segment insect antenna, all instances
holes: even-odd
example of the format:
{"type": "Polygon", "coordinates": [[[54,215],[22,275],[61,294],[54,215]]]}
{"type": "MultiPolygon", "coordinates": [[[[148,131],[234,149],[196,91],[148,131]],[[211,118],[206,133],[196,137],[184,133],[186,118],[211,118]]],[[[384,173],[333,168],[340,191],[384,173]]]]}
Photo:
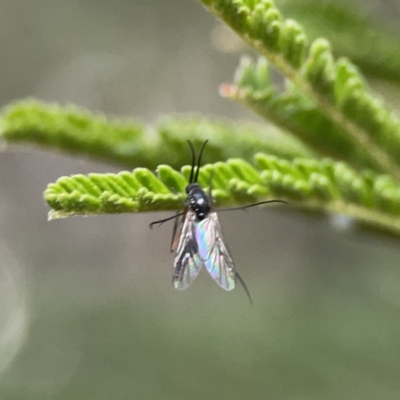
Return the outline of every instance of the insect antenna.
{"type": "Polygon", "coordinates": [[[236,271],[236,276],[238,280],[242,286],[249,300],[251,306],[253,307],[253,303],[251,295],[249,290],[243,279],[239,273],[237,272],[236,271]]]}
{"type": "Polygon", "coordinates": [[[194,178],[194,182],[197,182],[199,174],[201,162],[202,155],[205,147],[208,142],[208,140],[206,140],[203,145],[200,151],[198,161],[197,167],[196,174],[194,178]]]}
{"type": "Polygon", "coordinates": [[[195,162],[195,150],[191,141],[189,140],[187,141],[191,151],[192,158],[191,171],[189,180],[189,184],[195,182],[193,179],[194,178],[195,162]]]}

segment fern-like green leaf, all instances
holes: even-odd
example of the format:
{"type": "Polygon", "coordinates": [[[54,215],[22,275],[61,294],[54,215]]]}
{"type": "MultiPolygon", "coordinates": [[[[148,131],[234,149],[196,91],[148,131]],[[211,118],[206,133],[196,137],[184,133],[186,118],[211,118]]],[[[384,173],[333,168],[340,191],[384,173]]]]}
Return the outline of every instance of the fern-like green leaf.
{"type": "Polygon", "coordinates": [[[342,136],[356,147],[360,147],[383,172],[392,174],[400,181],[400,121],[391,111],[386,109],[380,100],[371,93],[357,69],[348,61],[344,59],[334,60],[329,43],[323,39],[316,39],[309,47],[304,29],[295,21],[283,19],[273,0],[201,0],[206,6],[229,25],[249,44],[257,51],[264,56],[301,90],[304,96],[310,99],[318,110],[340,130],[342,136]]]}
{"type": "Polygon", "coordinates": [[[362,1],[334,0],[308,0],[298,1],[276,0],[278,7],[287,15],[292,16],[303,25],[307,27],[307,34],[313,40],[323,35],[330,41],[336,54],[340,54],[349,58],[359,66],[363,72],[375,78],[391,81],[400,82],[400,62],[399,51],[400,45],[399,38],[393,35],[393,30],[390,35],[388,26],[373,20],[374,15],[368,16],[362,6],[362,1]]]}
{"type": "MultiPolygon", "coordinates": [[[[206,190],[212,175],[213,198],[216,206],[236,206],[274,198],[285,199],[293,205],[310,209],[341,213],[394,232],[400,236],[400,187],[388,176],[371,173],[358,173],[344,163],[325,160],[298,159],[291,161],[260,153],[255,156],[256,167],[240,159],[231,159],[226,162],[205,165],[200,171],[199,182],[206,190]]],[[[162,165],[157,168],[156,175],[147,169],[139,168],[131,172],[122,172],[118,174],[93,174],[59,178],[57,182],[49,185],[45,193],[45,199],[51,208],[50,218],[56,218],[79,214],[83,215],[113,213],[167,210],[177,210],[182,208],[182,201],[185,197],[185,187],[190,170],[190,166],[183,167],[180,173],[168,166],[162,165]]]]}
{"type": "Polygon", "coordinates": [[[269,78],[269,70],[267,61],[263,58],[259,59],[257,63],[253,63],[249,57],[243,57],[235,75],[234,85],[226,84],[221,86],[221,95],[239,102],[250,108],[258,114],[284,129],[291,132],[312,148],[319,154],[345,161],[357,168],[367,168],[379,170],[379,166],[371,155],[361,147],[354,147],[350,139],[342,134],[342,129],[331,120],[306,96],[293,85],[290,81],[286,81],[286,89],[281,91],[274,87],[269,78]]]}
{"type": "Polygon", "coordinates": [[[307,157],[313,153],[294,138],[270,126],[248,123],[241,123],[208,119],[204,117],[188,116],[162,118],[151,126],[133,121],[124,122],[109,120],[103,115],[96,115],[73,106],[62,107],[34,101],[25,101],[8,106],[0,120],[0,135],[8,144],[19,143],[34,144],[73,154],[82,154],[97,159],[131,168],[138,166],[155,169],[160,159],[177,168],[188,161],[187,139],[191,139],[195,145],[203,143],[206,138],[211,139],[205,159],[206,163],[237,156],[250,160],[258,150],[289,159],[300,156],[307,157]]]}

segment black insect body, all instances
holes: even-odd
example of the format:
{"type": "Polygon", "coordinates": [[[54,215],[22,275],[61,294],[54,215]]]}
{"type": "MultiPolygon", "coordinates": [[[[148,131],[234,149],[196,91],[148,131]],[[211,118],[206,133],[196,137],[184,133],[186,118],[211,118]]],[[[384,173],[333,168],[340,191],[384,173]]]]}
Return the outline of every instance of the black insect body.
{"type": "MultiPolygon", "coordinates": [[[[189,182],[186,188],[187,198],[184,211],[166,219],[151,223],[150,227],[156,224],[161,224],[170,220],[175,219],[174,227],[171,245],[171,252],[175,252],[173,271],[173,284],[176,289],[182,290],[187,288],[197,276],[202,267],[206,269],[217,284],[222,288],[229,291],[234,289],[237,281],[241,283],[251,303],[252,302],[249,290],[235,267],[232,257],[228,248],[225,244],[220,223],[217,214],[212,208],[211,188],[208,196],[197,182],[200,168],[202,154],[207,143],[206,140],[201,149],[197,163],[197,170],[195,152],[192,143],[188,141],[192,156],[192,165],[189,182]],[[180,224],[177,220],[181,217],[180,224]]],[[[286,203],[280,200],[270,200],[241,207],[222,210],[223,211],[242,209],[262,204],[276,202],[286,203]]]]}
{"type": "Polygon", "coordinates": [[[199,184],[195,183],[190,183],[186,188],[186,192],[188,196],[187,200],[188,208],[193,211],[196,215],[197,220],[201,221],[202,220],[207,217],[207,216],[211,210],[211,206],[209,198],[202,189],[199,184]]]}

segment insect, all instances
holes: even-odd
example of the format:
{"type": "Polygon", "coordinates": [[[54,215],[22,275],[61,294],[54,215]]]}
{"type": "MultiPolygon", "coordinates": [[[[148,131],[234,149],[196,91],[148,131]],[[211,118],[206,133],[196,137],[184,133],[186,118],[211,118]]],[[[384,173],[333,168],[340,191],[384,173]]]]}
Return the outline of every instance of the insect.
{"type": "MultiPolygon", "coordinates": [[[[222,229],[216,212],[212,206],[211,178],[208,195],[197,182],[199,174],[203,151],[208,141],[205,141],[200,151],[196,166],[196,156],[192,142],[188,141],[192,157],[192,161],[189,182],[186,188],[187,197],[183,212],[177,213],[173,216],[162,220],[151,222],[150,227],[175,219],[170,251],[175,253],[172,282],[176,290],[184,290],[191,284],[203,267],[207,270],[215,282],[223,289],[229,291],[234,289],[237,281],[242,285],[251,304],[252,300],[251,295],[243,279],[236,269],[230,252],[224,241],[222,229]]],[[[226,211],[242,209],[263,204],[276,202],[287,203],[281,200],[270,200],[252,204],[242,207],[223,209],[218,211],[226,211]]]]}

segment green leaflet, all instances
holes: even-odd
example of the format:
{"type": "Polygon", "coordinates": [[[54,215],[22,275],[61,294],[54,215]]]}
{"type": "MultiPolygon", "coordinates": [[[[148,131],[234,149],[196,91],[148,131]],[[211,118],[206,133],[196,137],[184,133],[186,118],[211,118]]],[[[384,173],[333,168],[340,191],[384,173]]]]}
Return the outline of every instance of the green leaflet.
{"type": "MultiPolygon", "coordinates": [[[[237,206],[269,199],[285,199],[295,206],[345,214],[400,234],[400,187],[390,177],[371,173],[358,173],[344,163],[327,160],[297,159],[290,161],[260,153],[255,156],[255,167],[241,159],[234,159],[204,166],[200,172],[199,182],[207,191],[212,174],[212,192],[216,207],[237,206]]],[[[182,201],[186,196],[184,191],[190,167],[186,166],[182,168],[180,173],[168,166],[162,165],[157,168],[156,175],[144,168],[138,168],[131,172],[122,172],[118,174],[93,174],[59,178],[57,182],[49,185],[44,196],[46,201],[52,209],[49,218],[56,218],[77,215],[168,210],[182,210],[182,201]]]]}
{"type": "Polygon", "coordinates": [[[289,81],[285,81],[286,86],[284,91],[277,90],[269,79],[269,70],[267,61],[261,57],[255,64],[247,57],[243,57],[235,76],[234,85],[224,85],[221,91],[222,95],[246,105],[258,114],[286,130],[290,131],[318,153],[334,158],[343,160],[358,168],[381,169],[372,156],[361,147],[355,147],[349,137],[343,135],[342,129],[326,116],[314,103],[289,81]]]}
{"type": "Polygon", "coordinates": [[[364,12],[362,1],[350,2],[346,0],[305,0],[301,1],[291,0],[276,0],[277,5],[285,14],[294,18],[303,26],[307,27],[307,34],[313,40],[323,35],[329,40],[336,54],[340,54],[349,58],[359,66],[364,73],[377,78],[400,82],[400,74],[399,39],[390,34],[390,26],[383,26],[379,21],[374,21],[364,12]]]}
{"type": "Polygon", "coordinates": [[[13,104],[6,109],[0,119],[0,135],[8,143],[30,143],[72,154],[79,154],[131,168],[139,166],[155,169],[161,160],[174,167],[179,167],[188,161],[189,156],[186,140],[190,139],[197,145],[202,144],[207,137],[211,140],[204,158],[207,163],[236,156],[249,160],[259,150],[290,159],[300,156],[307,157],[313,153],[297,140],[274,128],[257,124],[214,120],[198,116],[167,117],[161,118],[151,126],[133,121],[123,121],[109,120],[103,115],[91,113],[73,106],[62,107],[55,104],[48,104],[31,100],[13,104]]]}
{"type": "Polygon", "coordinates": [[[337,129],[344,142],[348,141],[353,148],[360,148],[368,166],[373,165],[376,170],[391,174],[400,182],[400,121],[392,111],[387,109],[379,99],[371,93],[356,68],[347,59],[334,60],[328,40],[316,38],[308,47],[306,35],[302,27],[294,21],[282,18],[279,11],[272,0],[201,0],[207,7],[235,30],[243,39],[277,68],[289,79],[293,82],[303,98],[307,98],[323,117],[327,119],[337,129]]]}

